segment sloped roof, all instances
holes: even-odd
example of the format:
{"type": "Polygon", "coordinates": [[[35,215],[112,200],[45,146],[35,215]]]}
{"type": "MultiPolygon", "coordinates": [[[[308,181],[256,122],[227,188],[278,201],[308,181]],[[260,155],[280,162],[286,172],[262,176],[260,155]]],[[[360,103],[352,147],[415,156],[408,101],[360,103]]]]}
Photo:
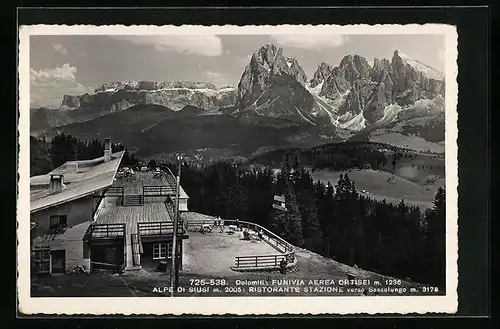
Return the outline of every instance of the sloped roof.
{"type": "Polygon", "coordinates": [[[104,163],[104,157],[100,157],[92,160],[70,161],[55,169],[47,174],[36,176],[30,178],[30,193],[31,213],[62,204],[66,202],[81,198],[112,185],[118,168],[123,156],[124,151],[112,153],[110,161],[104,163]],[[55,174],[60,174],[64,175],[64,186],[61,192],[53,193],[50,192],[50,176],[55,174]],[[78,163],[78,171],[74,172],[68,169],[70,165],[78,163]]]}

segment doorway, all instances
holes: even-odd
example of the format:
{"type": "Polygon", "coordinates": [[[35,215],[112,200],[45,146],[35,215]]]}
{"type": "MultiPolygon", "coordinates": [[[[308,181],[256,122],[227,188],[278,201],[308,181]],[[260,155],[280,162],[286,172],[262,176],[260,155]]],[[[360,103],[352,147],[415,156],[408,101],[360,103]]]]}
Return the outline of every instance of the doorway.
{"type": "Polygon", "coordinates": [[[66,252],[63,248],[63,250],[51,250],[51,260],[52,274],[62,274],[66,273],[66,252]]]}

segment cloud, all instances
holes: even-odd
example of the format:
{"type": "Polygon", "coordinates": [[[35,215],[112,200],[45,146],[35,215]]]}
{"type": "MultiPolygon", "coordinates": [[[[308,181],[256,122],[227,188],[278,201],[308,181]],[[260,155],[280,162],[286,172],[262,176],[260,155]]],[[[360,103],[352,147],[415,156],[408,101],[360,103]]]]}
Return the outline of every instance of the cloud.
{"type": "Polygon", "coordinates": [[[209,82],[213,84],[219,88],[231,85],[227,79],[227,78],[223,73],[206,70],[206,71],[202,72],[202,76],[209,82]]]}
{"type": "Polygon", "coordinates": [[[348,41],[348,37],[341,35],[313,35],[315,36],[307,35],[271,35],[271,39],[275,42],[282,46],[292,47],[306,49],[318,49],[333,48],[338,47],[348,41]]]}
{"type": "Polygon", "coordinates": [[[30,69],[30,81],[35,84],[45,84],[54,81],[76,81],[75,73],[77,72],[77,68],[66,63],[59,67],[52,69],[44,69],[38,70],[30,69]]]}
{"type": "Polygon", "coordinates": [[[65,56],[66,55],[68,54],[68,50],[62,45],[60,44],[52,44],[53,49],[65,56]]]}
{"type": "Polygon", "coordinates": [[[221,40],[218,36],[212,35],[114,35],[108,37],[118,40],[125,40],[140,45],[153,45],[158,51],[165,52],[176,52],[184,54],[189,54],[205,56],[218,56],[223,53],[223,49],[221,40]]]}
{"type": "Polygon", "coordinates": [[[76,79],[77,68],[67,63],[63,65],[52,69],[47,68],[38,70],[30,69],[30,102],[34,102],[43,106],[59,106],[61,103],[62,97],[67,94],[72,95],[80,95],[86,93],[92,92],[93,88],[85,86],[78,82],[76,79]]]}

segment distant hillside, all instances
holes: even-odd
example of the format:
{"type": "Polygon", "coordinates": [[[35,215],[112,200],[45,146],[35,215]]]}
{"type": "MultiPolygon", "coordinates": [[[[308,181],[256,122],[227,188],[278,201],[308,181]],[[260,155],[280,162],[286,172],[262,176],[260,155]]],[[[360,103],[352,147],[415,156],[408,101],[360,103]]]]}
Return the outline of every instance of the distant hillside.
{"type": "Polygon", "coordinates": [[[48,137],[52,136],[59,133],[65,133],[81,139],[91,139],[95,137],[109,137],[114,140],[124,142],[129,139],[131,133],[141,132],[149,129],[163,120],[179,115],[170,109],[159,105],[136,105],[124,111],[115,112],[92,119],[84,122],[76,123],[54,128],[47,133],[48,137]]]}
{"type": "Polygon", "coordinates": [[[339,142],[320,145],[307,149],[291,148],[274,150],[257,155],[248,161],[249,164],[256,164],[270,166],[279,167],[283,159],[286,154],[294,153],[298,155],[301,165],[312,167],[314,169],[321,169],[326,168],[338,170],[350,169],[356,167],[360,168],[369,166],[371,169],[380,168],[386,165],[388,161],[387,154],[391,154],[400,150],[396,147],[379,143],[365,142],[339,142]]]}
{"type": "Polygon", "coordinates": [[[163,106],[147,104],[134,106],[126,110],[109,114],[83,122],[66,125],[52,129],[47,137],[60,133],[66,133],[81,139],[103,138],[108,137],[125,145],[139,156],[145,157],[157,154],[202,149],[217,149],[232,150],[232,154],[251,154],[262,148],[272,149],[296,146],[303,146],[308,147],[323,142],[316,127],[298,125],[289,121],[276,118],[260,117],[256,120],[222,115],[202,115],[202,109],[188,105],[179,111],[173,111],[163,106]]]}
{"type": "Polygon", "coordinates": [[[38,108],[30,108],[30,130],[31,134],[36,136],[43,134],[44,131],[53,127],[65,125],[75,121],[73,119],[73,114],[71,111],[55,109],[51,109],[43,107],[38,108]]]}

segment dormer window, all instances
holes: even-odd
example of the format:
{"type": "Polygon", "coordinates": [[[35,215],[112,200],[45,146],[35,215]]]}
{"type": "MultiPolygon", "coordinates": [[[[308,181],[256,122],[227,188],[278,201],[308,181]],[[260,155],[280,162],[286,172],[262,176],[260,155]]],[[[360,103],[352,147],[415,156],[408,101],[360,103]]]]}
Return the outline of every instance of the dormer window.
{"type": "Polygon", "coordinates": [[[58,193],[62,191],[64,184],[64,176],[61,174],[53,174],[51,175],[50,176],[50,192],[54,193],[58,193]]]}

